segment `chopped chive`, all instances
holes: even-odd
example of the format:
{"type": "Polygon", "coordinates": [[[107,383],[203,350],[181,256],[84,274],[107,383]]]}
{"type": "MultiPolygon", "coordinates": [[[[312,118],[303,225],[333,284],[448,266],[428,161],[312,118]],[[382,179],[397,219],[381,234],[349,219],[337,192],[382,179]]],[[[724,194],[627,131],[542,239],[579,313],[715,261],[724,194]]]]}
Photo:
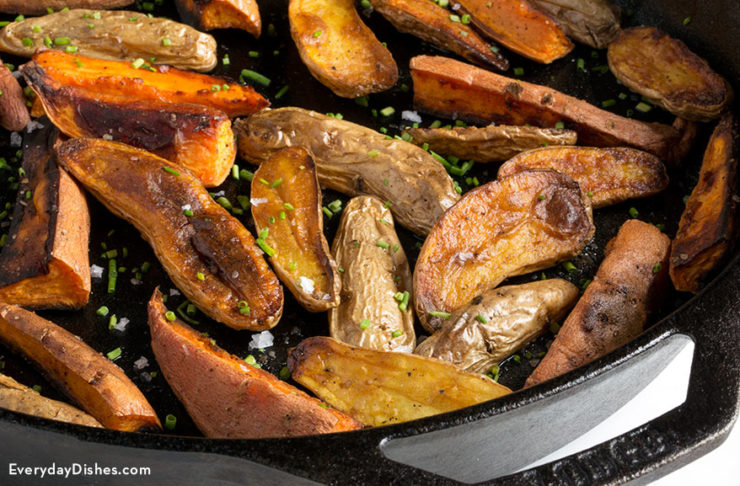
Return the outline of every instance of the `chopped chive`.
{"type": "Polygon", "coordinates": [[[96,314],[103,317],[107,316],[109,312],[109,308],[106,306],[101,306],[96,310],[96,314]]]}
{"type": "Polygon", "coordinates": [[[225,67],[226,66],[230,65],[230,59],[228,54],[225,54],[222,59],[222,63],[225,67]]]}
{"type": "Polygon", "coordinates": [[[636,208],[632,207],[630,207],[628,211],[629,215],[633,218],[637,218],[639,216],[639,212],[636,208]]]}
{"type": "Polygon", "coordinates": [[[514,362],[519,363],[520,363],[521,359],[521,357],[517,354],[515,354],[512,359],[513,359],[514,362]]]}
{"type": "Polygon", "coordinates": [[[451,14],[450,13],[449,18],[452,22],[457,22],[457,23],[461,22],[461,20],[459,16],[455,14],[451,14]]]}
{"type": "Polygon", "coordinates": [[[313,37],[316,38],[320,37],[322,34],[323,33],[322,30],[318,30],[313,33],[313,37]]]}
{"type": "Polygon", "coordinates": [[[279,377],[284,380],[287,380],[289,377],[290,379],[290,371],[288,367],[287,366],[283,366],[285,367],[282,367],[279,373],[279,377]]]}
{"type": "Polygon", "coordinates": [[[538,199],[542,200],[546,200],[548,198],[544,195],[540,195],[539,194],[538,199]]]}
{"type": "Polygon", "coordinates": [[[165,316],[166,320],[173,322],[176,320],[176,316],[174,312],[170,311],[165,312],[165,316]]]}
{"type": "Polygon", "coordinates": [[[391,334],[392,337],[395,338],[400,337],[403,333],[403,331],[399,329],[395,329],[391,334]]]}
{"type": "Polygon", "coordinates": [[[240,179],[244,179],[250,182],[253,180],[253,176],[254,176],[253,172],[250,171],[246,169],[241,169],[240,172],[240,179]]]}
{"type": "Polygon", "coordinates": [[[687,26],[692,20],[691,16],[684,18],[682,22],[684,26],[687,26]]]}
{"type": "Polygon", "coordinates": [[[613,106],[617,103],[615,99],[608,99],[601,102],[602,109],[603,108],[608,108],[613,106]]]}
{"type": "Polygon", "coordinates": [[[380,151],[376,149],[372,149],[374,150],[370,150],[367,154],[370,158],[374,158],[378,156],[380,153],[380,151]]]}
{"type": "Polygon", "coordinates": [[[249,208],[251,203],[250,202],[249,197],[248,197],[244,195],[237,195],[236,197],[239,204],[242,210],[245,210],[249,208]]]}
{"type": "Polygon", "coordinates": [[[492,380],[498,382],[499,378],[500,369],[499,365],[493,365],[491,369],[492,380]]]}
{"type": "Polygon", "coordinates": [[[268,223],[270,224],[274,224],[276,220],[275,219],[273,216],[270,216],[268,219],[268,223]]]}
{"type": "Polygon", "coordinates": [[[121,348],[119,347],[107,353],[107,358],[112,361],[120,357],[122,353],[121,348]]]}
{"type": "Polygon", "coordinates": [[[593,197],[593,193],[592,191],[588,191],[587,194],[588,197],[593,197]]]}
{"type": "Polygon", "coordinates": [[[217,203],[224,208],[228,210],[232,210],[233,206],[229,200],[229,199],[223,196],[221,196],[216,199],[217,203]]]}
{"type": "Polygon", "coordinates": [[[371,322],[367,319],[362,319],[362,320],[359,327],[364,330],[369,328],[371,324],[371,322]]]}
{"type": "Polygon", "coordinates": [[[376,243],[377,245],[377,246],[383,249],[387,249],[390,247],[389,243],[386,242],[382,240],[380,240],[376,243]]]}
{"type": "Polygon", "coordinates": [[[267,180],[263,178],[259,178],[259,182],[267,186],[270,186],[270,184],[267,180]]]}
{"type": "Polygon", "coordinates": [[[54,40],[54,44],[58,46],[71,44],[70,43],[71,41],[69,37],[56,37],[54,40]]]}
{"type": "Polygon", "coordinates": [[[477,319],[480,323],[485,324],[487,323],[487,319],[481,314],[480,313],[476,315],[476,321],[477,319]]]}
{"type": "Polygon", "coordinates": [[[344,268],[340,267],[337,268],[339,269],[337,269],[339,273],[343,273],[341,274],[345,273],[345,272],[344,268]]]}
{"type": "Polygon", "coordinates": [[[565,270],[570,273],[577,271],[577,267],[571,262],[564,262],[562,265],[565,270]]]}
{"type": "Polygon", "coordinates": [[[271,184],[271,187],[277,187],[282,184],[283,180],[282,178],[279,178],[271,184]]]}
{"type": "Polygon", "coordinates": [[[116,259],[109,259],[108,281],[108,285],[107,290],[109,294],[114,293],[116,289],[116,285],[118,273],[117,268],[116,259]]]}
{"type": "Polygon", "coordinates": [[[245,315],[249,314],[251,311],[249,304],[245,301],[243,300],[238,302],[238,307],[240,314],[245,315]]]}
{"type": "Polygon", "coordinates": [[[652,110],[652,106],[644,102],[639,102],[635,107],[635,109],[643,113],[647,113],[652,110]]]}
{"type": "Polygon", "coordinates": [[[22,40],[22,44],[27,47],[29,47],[33,45],[33,42],[31,38],[25,37],[22,40]]]}
{"type": "Polygon", "coordinates": [[[392,250],[394,253],[398,251],[400,248],[401,247],[397,244],[394,244],[392,248],[392,250]]]}
{"type": "Polygon", "coordinates": [[[297,265],[298,264],[294,261],[291,261],[289,265],[289,269],[291,270],[295,270],[297,265]]]}
{"type": "Polygon", "coordinates": [[[338,199],[337,199],[328,204],[327,207],[334,213],[340,212],[342,208],[342,201],[338,199]]]}
{"type": "Polygon", "coordinates": [[[167,166],[162,166],[162,169],[166,172],[167,172],[176,176],[180,176],[180,173],[177,171],[167,166]]]}
{"type": "Polygon", "coordinates": [[[557,322],[551,322],[549,326],[549,329],[551,333],[556,334],[558,333],[561,327],[557,322]]]}
{"type": "Polygon", "coordinates": [[[658,273],[661,271],[662,267],[661,263],[658,263],[654,265],[652,269],[653,273],[658,273]]]}
{"type": "Polygon", "coordinates": [[[446,312],[440,311],[431,311],[430,310],[429,315],[433,317],[439,317],[443,319],[448,319],[451,315],[451,314],[446,312]]]}
{"type": "Polygon", "coordinates": [[[513,70],[514,75],[517,76],[522,76],[524,73],[524,68],[520,67],[515,67],[513,70]]]}
{"type": "Polygon", "coordinates": [[[333,214],[326,206],[322,206],[322,211],[326,217],[330,218],[334,215],[333,214]]]}
{"type": "Polygon", "coordinates": [[[260,229],[259,235],[258,237],[262,239],[266,239],[269,235],[269,228],[265,228],[267,227],[260,229]]]}
{"type": "Polygon", "coordinates": [[[231,172],[232,178],[237,181],[240,180],[240,173],[239,166],[236,164],[235,163],[232,167],[231,172]]]}
{"type": "Polygon", "coordinates": [[[395,108],[389,106],[380,110],[379,112],[382,116],[387,117],[392,116],[395,112],[395,108]]]}
{"type": "Polygon", "coordinates": [[[108,325],[108,329],[110,330],[114,329],[118,322],[117,316],[114,314],[110,316],[108,325]]]}
{"type": "Polygon", "coordinates": [[[287,210],[291,211],[295,209],[293,205],[287,202],[283,204],[283,207],[287,210]]]}
{"type": "Polygon", "coordinates": [[[283,97],[289,90],[290,89],[289,85],[285,85],[276,93],[274,97],[275,99],[279,99],[283,97]]]}
{"type": "Polygon", "coordinates": [[[177,420],[175,416],[171,414],[167,414],[165,418],[165,428],[169,430],[174,430],[177,420]]]}
{"type": "Polygon", "coordinates": [[[250,80],[255,82],[265,87],[269,87],[271,80],[265,76],[252,70],[246,69],[242,69],[241,74],[241,78],[250,80]]]}
{"type": "Polygon", "coordinates": [[[162,45],[163,46],[168,47],[172,45],[172,44],[171,40],[167,37],[163,37],[161,41],[162,45]]]}
{"type": "Polygon", "coordinates": [[[394,299],[398,301],[399,302],[401,302],[403,299],[404,294],[402,292],[398,292],[394,294],[394,299]]]}
{"type": "Polygon", "coordinates": [[[286,219],[286,215],[285,211],[281,211],[279,214],[279,216],[281,220],[285,220],[286,219]]]}
{"type": "Polygon", "coordinates": [[[465,14],[461,16],[461,21],[462,23],[467,25],[470,24],[471,20],[471,16],[469,14],[465,14]]]}
{"type": "Polygon", "coordinates": [[[392,204],[393,203],[389,200],[385,202],[383,206],[385,209],[389,208],[392,204]]]}
{"type": "Polygon", "coordinates": [[[369,100],[368,96],[363,96],[361,97],[355,98],[355,103],[360,106],[363,107],[367,108],[369,105],[369,100]]]}
{"type": "MultiPolygon", "coordinates": [[[[405,312],[408,308],[409,301],[410,297],[410,293],[408,291],[404,291],[403,295],[403,299],[399,305],[399,309],[403,312],[405,312]]],[[[400,278],[399,276],[399,280],[400,282],[400,278]]]]}
{"type": "Polygon", "coordinates": [[[205,275],[201,272],[197,272],[196,276],[198,280],[203,281],[205,281],[205,275]]]}
{"type": "Polygon", "coordinates": [[[585,62],[583,58],[578,58],[577,61],[577,69],[580,71],[584,72],[585,70],[585,62]]]}
{"type": "Polygon", "coordinates": [[[258,58],[260,55],[258,51],[249,51],[248,54],[249,57],[254,58],[258,58]]]}
{"type": "Polygon", "coordinates": [[[269,246],[265,241],[264,239],[258,238],[256,241],[258,245],[262,250],[264,253],[271,257],[275,255],[275,253],[274,249],[269,246]]]}

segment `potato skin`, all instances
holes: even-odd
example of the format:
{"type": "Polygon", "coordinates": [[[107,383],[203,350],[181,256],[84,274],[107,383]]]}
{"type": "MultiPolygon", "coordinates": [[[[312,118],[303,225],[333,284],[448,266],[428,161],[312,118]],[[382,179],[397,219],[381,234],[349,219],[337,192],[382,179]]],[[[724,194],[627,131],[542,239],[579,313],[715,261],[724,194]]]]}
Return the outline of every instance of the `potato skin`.
{"type": "Polygon", "coordinates": [[[27,125],[30,120],[29,110],[26,107],[23,91],[18,82],[13,76],[10,70],[0,61],[0,91],[2,94],[0,97],[0,127],[10,131],[20,131],[27,125]]]}
{"type": "Polygon", "coordinates": [[[608,0],[529,0],[532,5],[555,19],[565,34],[579,42],[598,49],[606,48],[620,32],[619,9],[608,0]]]}
{"type": "Polygon", "coordinates": [[[415,304],[417,315],[425,329],[433,332],[443,327],[443,320],[429,312],[453,312],[484,292],[495,287],[506,278],[527,273],[551,266],[578,254],[594,234],[590,203],[577,184],[566,175],[549,169],[520,172],[504,179],[492,181],[469,192],[439,220],[428,236],[421,250],[414,271],[415,304]]]}
{"type": "Polygon", "coordinates": [[[332,247],[338,265],[343,269],[341,301],[338,307],[329,311],[330,336],[351,345],[360,346],[381,351],[411,352],[416,344],[412,302],[408,301],[405,310],[401,310],[399,301],[394,298],[394,294],[407,292],[412,295],[412,277],[408,261],[394,228],[393,216],[381,200],[371,196],[361,196],[351,199],[345,206],[332,247]],[[366,330],[361,327],[363,320],[370,321],[366,330]],[[387,243],[389,248],[383,248],[383,243],[387,243]]]}
{"type": "Polygon", "coordinates": [[[697,121],[707,121],[719,118],[721,114],[731,103],[733,96],[729,83],[710,68],[707,62],[689,50],[683,42],[673,38],[654,27],[633,27],[622,31],[609,46],[607,54],[608,63],[611,71],[624,85],[648,98],[651,102],[682,118],[697,121]]]}
{"type": "Polygon", "coordinates": [[[260,37],[262,24],[259,9],[256,0],[175,0],[175,4],[181,17],[188,23],[204,30],[209,30],[225,28],[234,28],[247,31],[256,38],[260,37]]]}
{"type": "Polygon", "coordinates": [[[411,354],[385,352],[347,345],[329,337],[316,336],[304,340],[288,354],[288,366],[295,380],[306,387],[335,408],[344,412],[368,426],[378,426],[408,421],[462,408],[509,394],[511,390],[482,375],[467,373],[452,365],[443,361],[411,354]]]}
{"type": "Polygon", "coordinates": [[[441,215],[459,199],[452,180],[442,165],[426,151],[402,140],[388,139],[382,134],[366,127],[299,108],[290,107],[266,111],[235,121],[239,156],[253,163],[261,163],[275,151],[288,146],[303,146],[313,155],[321,185],[351,196],[369,194],[391,203],[390,209],[399,224],[419,234],[426,234],[441,215]],[[378,155],[368,156],[375,151],[378,155]]]}
{"type": "Polygon", "coordinates": [[[134,0],[30,0],[4,0],[0,5],[0,13],[21,14],[47,14],[47,9],[58,11],[64,8],[74,9],[78,8],[103,9],[112,9],[126,6],[134,3],[134,0]]]}
{"type": "Polygon", "coordinates": [[[445,320],[442,328],[425,340],[414,350],[414,354],[445,360],[471,373],[486,373],[495,365],[522,348],[529,342],[544,332],[548,323],[560,321],[577,301],[579,292],[577,287],[563,279],[549,279],[525,284],[500,287],[486,292],[476,297],[471,302],[452,313],[451,317],[445,320]]]}

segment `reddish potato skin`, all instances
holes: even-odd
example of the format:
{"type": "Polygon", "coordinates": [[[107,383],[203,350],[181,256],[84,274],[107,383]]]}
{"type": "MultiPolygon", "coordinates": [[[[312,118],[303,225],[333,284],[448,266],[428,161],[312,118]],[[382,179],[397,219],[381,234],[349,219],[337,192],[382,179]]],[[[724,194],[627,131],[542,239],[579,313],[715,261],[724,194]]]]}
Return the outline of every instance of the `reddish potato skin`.
{"type": "Polygon", "coordinates": [[[10,70],[0,61],[0,96],[0,126],[9,131],[20,131],[27,125],[30,120],[29,110],[26,107],[23,91],[18,82],[13,76],[10,70]]]}

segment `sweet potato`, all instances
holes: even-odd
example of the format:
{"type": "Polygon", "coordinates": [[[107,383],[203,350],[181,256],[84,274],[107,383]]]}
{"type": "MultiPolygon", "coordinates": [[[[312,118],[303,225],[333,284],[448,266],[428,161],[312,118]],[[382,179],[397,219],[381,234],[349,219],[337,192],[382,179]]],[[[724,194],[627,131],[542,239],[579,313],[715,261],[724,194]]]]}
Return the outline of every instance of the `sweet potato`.
{"type": "Polygon", "coordinates": [[[45,127],[26,136],[23,153],[23,169],[26,175],[20,182],[18,196],[7,241],[0,254],[0,301],[32,308],[80,308],[87,304],[91,288],[88,252],[88,244],[90,229],[90,217],[85,197],[78,185],[65,171],[58,168],[54,160],[53,149],[59,133],[47,119],[41,119],[45,127]]]}
{"type": "Polygon", "coordinates": [[[633,27],[622,31],[609,46],[607,54],[608,63],[611,71],[624,85],[646,97],[653,103],[682,118],[697,121],[707,121],[718,118],[732,101],[732,90],[728,82],[711,69],[707,62],[689,50],[683,42],[673,38],[654,27],[633,27]]]}
{"type": "Polygon", "coordinates": [[[470,14],[472,23],[485,35],[499,42],[511,50],[527,58],[540,63],[547,64],[568,54],[575,47],[556,23],[549,17],[531,6],[527,0],[452,0],[453,5],[460,7],[459,12],[470,14]]]}
{"type": "Polygon", "coordinates": [[[248,365],[241,359],[228,353],[178,319],[171,321],[166,318],[167,309],[163,305],[159,290],[155,288],[148,310],[153,352],[166,380],[197,426],[209,438],[254,438],[283,437],[335,432],[358,429],[362,425],[338,410],[323,407],[321,402],[265,371],[248,365]]]}
{"type": "Polygon", "coordinates": [[[20,131],[27,125],[30,120],[29,111],[26,106],[23,91],[18,82],[13,76],[10,70],[0,61],[0,127],[10,131],[20,131]]]}
{"type": "Polygon", "coordinates": [[[532,386],[570,371],[603,356],[639,335],[651,312],[659,306],[666,290],[668,277],[668,256],[670,239],[653,225],[633,219],[624,223],[617,235],[606,247],[606,255],[593,280],[561,328],[555,340],[538,366],[528,379],[525,386],[532,386]]]}
{"type": "Polygon", "coordinates": [[[416,312],[423,326],[432,333],[441,328],[444,318],[482,293],[495,287],[507,277],[523,274],[551,266],[578,254],[594,234],[590,203],[577,184],[566,175],[549,169],[520,172],[509,177],[491,182],[469,192],[436,223],[421,249],[414,272],[414,284],[416,312]]]}
{"type": "Polygon", "coordinates": [[[407,421],[451,411],[500,397],[510,393],[509,389],[482,375],[467,373],[448,363],[434,359],[406,353],[391,353],[347,345],[331,338],[318,336],[306,339],[289,353],[288,366],[294,379],[334,407],[344,412],[366,425],[378,426],[407,421]]]}
{"type": "Polygon", "coordinates": [[[667,125],[643,122],[618,116],[548,87],[529,83],[506,77],[449,58],[428,56],[418,56],[411,59],[411,67],[414,84],[414,104],[418,109],[445,117],[456,117],[486,123],[493,121],[497,123],[520,125],[528,124],[544,127],[554,127],[557,122],[563,122],[565,127],[577,131],[579,144],[593,146],[631,146],[654,154],[666,161],[674,161],[681,156],[676,146],[681,134],[675,129],[667,125]]]}
{"type": "Polygon", "coordinates": [[[503,55],[496,51],[492,50],[492,46],[483,39],[469,25],[458,22],[453,22],[450,18],[450,11],[426,0],[371,0],[372,7],[383,15],[399,31],[413,35],[442,49],[453,52],[474,63],[493,66],[498,69],[504,71],[509,68],[509,62],[503,55]]]}
{"type": "Polygon", "coordinates": [[[126,6],[134,3],[134,0],[3,0],[0,3],[0,13],[25,14],[46,14],[49,8],[56,11],[66,8],[72,9],[77,8],[104,9],[112,9],[126,6]]]}
{"type": "Polygon", "coordinates": [[[598,49],[604,49],[620,33],[619,9],[608,0],[529,0],[534,7],[539,9],[555,19],[566,35],[579,42],[598,49]]]}
{"type": "Polygon", "coordinates": [[[290,147],[277,152],[260,166],[254,175],[251,186],[251,210],[260,239],[276,273],[303,307],[313,312],[325,311],[339,305],[341,282],[336,263],[332,257],[323,230],[321,192],[313,159],[302,147],[290,147]]]}
{"type": "Polygon", "coordinates": [[[498,177],[502,178],[524,170],[548,168],[567,174],[578,183],[582,191],[589,197],[594,208],[598,208],[619,203],[629,199],[646,197],[659,193],[668,187],[669,180],[664,164],[652,154],[629,148],[556,147],[546,147],[521,153],[506,162],[499,168],[498,177]]]}
{"type": "Polygon", "coordinates": [[[705,152],[699,175],[699,181],[689,197],[679,223],[679,227],[671,249],[670,264],[670,275],[676,289],[697,293],[701,284],[731,248],[736,230],[735,212],[736,208],[737,141],[738,137],[737,125],[732,115],[726,113],[715,129],[705,152]]]}
{"type": "Polygon", "coordinates": [[[262,25],[259,9],[256,0],[175,0],[175,4],[180,15],[186,22],[199,28],[205,30],[232,28],[244,30],[256,37],[260,38],[262,25]]]}
{"type": "Polygon", "coordinates": [[[124,431],[134,431],[144,428],[160,428],[160,423],[154,411],[144,396],[120,368],[71,333],[31,312],[12,305],[0,303],[0,340],[13,349],[21,353],[37,365],[57,387],[68,395],[106,428],[124,431]]]}
{"type": "Polygon", "coordinates": [[[174,166],[167,161],[145,151],[122,144],[98,139],[78,138],[63,143],[57,151],[59,162],[113,213],[134,225],[152,246],[157,257],[172,280],[182,293],[206,315],[235,329],[264,330],[276,325],[282,313],[283,293],[277,278],[269,268],[251,234],[209,195],[200,182],[185,169],[174,166]]]}
{"type": "Polygon", "coordinates": [[[354,0],[290,0],[288,12],[291,34],[303,62],[314,77],[340,97],[352,98],[387,90],[396,84],[398,77],[398,68],[390,52],[375,36],[371,30],[363,23],[356,10],[354,0]]]}

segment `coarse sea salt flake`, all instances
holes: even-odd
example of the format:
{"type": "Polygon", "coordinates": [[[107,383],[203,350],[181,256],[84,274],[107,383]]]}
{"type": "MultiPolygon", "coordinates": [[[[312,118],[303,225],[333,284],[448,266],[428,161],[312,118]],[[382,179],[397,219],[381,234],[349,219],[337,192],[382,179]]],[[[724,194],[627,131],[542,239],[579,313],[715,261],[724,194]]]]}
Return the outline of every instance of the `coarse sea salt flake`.
{"type": "Polygon", "coordinates": [[[103,274],[104,268],[94,264],[90,266],[91,277],[94,278],[102,278],[103,274]]]}
{"type": "Polygon", "coordinates": [[[421,123],[422,119],[418,112],[409,110],[405,110],[403,111],[402,112],[402,119],[405,120],[415,123],[421,123]]]}
{"type": "Polygon", "coordinates": [[[135,370],[141,370],[147,367],[149,363],[148,359],[146,357],[142,356],[140,358],[135,361],[133,365],[135,370]]]}
{"type": "Polygon", "coordinates": [[[274,337],[270,331],[264,331],[259,333],[251,335],[251,341],[248,347],[250,349],[262,349],[267,348],[273,346],[274,341],[274,337]]]}

